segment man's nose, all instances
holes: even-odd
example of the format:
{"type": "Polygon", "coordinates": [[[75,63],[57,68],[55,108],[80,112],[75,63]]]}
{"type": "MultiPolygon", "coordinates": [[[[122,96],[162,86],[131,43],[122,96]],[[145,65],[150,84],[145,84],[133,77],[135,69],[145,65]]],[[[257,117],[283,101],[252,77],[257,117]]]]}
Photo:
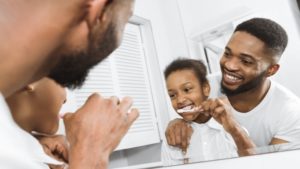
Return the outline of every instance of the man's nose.
{"type": "Polygon", "coordinates": [[[228,59],[225,63],[225,68],[229,70],[230,71],[235,71],[239,69],[239,60],[238,59],[233,57],[234,58],[228,59]]]}

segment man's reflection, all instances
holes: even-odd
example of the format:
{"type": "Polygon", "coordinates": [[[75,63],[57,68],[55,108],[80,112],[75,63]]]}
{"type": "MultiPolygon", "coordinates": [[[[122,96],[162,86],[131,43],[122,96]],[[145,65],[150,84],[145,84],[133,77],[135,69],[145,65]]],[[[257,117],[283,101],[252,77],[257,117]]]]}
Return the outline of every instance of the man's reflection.
{"type": "MultiPolygon", "coordinates": [[[[289,142],[300,142],[300,99],[287,89],[269,78],[279,70],[279,60],[287,45],[288,39],[286,32],[280,25],[271,20],[262,18],[253,18],[238,25],[231,38],[226,46],[225,51],[220,61],[222,74],[209,77],[212,90],[218,90],[211,93],[218,93],[218,98],[222,92],[227,96],[232,114],[239,124],[243,126],[248,130],[251,139],[258,147],[289,142]]],[[[180,147],[185,149],[188,138],[186,134],[189,129],[186,124],[179,120],[173,120],[169,125],[166,134],[168,140],[175,140],[170,142],[171,145],[180,147]]],[[[200,119],[195,119],[194,122],[202,123],[200,119]]],[[[211,113],[215,113],[208,110],[211,113]]]]}

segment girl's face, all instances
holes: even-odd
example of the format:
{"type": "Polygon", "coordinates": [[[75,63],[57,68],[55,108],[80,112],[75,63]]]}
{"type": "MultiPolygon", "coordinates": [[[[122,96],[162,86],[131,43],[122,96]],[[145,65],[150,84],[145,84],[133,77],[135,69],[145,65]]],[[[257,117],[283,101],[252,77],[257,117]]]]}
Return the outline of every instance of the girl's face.
{"type": "MultiPolygon", "coordinates": [[[[199,84],[199,81],[195,75],[194,70],[190,70],[186,69],[188,70],[180,70],[172,72],[167,78],[166,81],[168,92],[169,95],[172,103],[173,108],[174,108],[176,112],[178,109],[191,109],[198,106],[205,100],[206,100],[209,95],[209,93],[210,89],[208,84],[207,83],[203,85],[199,84]]],[[[204,116],[203,114],[195,113],[178,113],[179,115],[183,117],[184,120],[188,121],[192,121],[198,117],[199,116],[204,116]]],[[[206,116],[202,118],[207,118],[206,116]]]]}
{"type": "Polygon", "coordinates": [[[33,113],[35,113],[35,130],[42,133],[49,134],[53,134],[57,131],[59,122],[59,119],[58,114],[63,104],[66,100],[66,92],[64,88],[52,80],[48,78],[44,78],[39,81],[33,84],[34,86],[34,90],[31,96],[33,113]]]}

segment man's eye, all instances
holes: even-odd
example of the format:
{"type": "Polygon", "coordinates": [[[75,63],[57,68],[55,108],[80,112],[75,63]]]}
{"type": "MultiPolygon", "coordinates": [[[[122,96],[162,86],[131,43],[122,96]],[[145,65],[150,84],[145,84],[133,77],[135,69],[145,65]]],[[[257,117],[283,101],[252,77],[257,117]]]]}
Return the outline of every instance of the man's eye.
{"type": "Polygon", "coordinates": [[[115,0],[108,0],[107,3],[107,5],[113,2],[115,0]]]}
{"type": "Polygon", "coordinates": [[[244,64],[249,65],[253,63],[254,62],[247,60],[243,59],[240,61],[244,64]]]}
{"type": "Polygon", "coordinates": [[[186,88],[183,90],[187,93],[191,91],[191,88],[186,88]]]}

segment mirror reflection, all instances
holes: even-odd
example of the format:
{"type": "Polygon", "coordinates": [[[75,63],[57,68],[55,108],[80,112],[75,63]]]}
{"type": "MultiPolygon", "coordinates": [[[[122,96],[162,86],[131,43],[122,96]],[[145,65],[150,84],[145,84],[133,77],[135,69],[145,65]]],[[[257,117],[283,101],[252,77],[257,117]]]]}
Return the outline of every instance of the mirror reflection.
{"type": "Polygon", "coordinates": [[[297,149],[300,138],[300,114],[299,99],[300,93],[298,81],[292,80],[297,76],[299,58],[291,57],[300,52],[298,46],[300,41],[299,30],[299,9],[295,9],[296,1],[267,0],[263,2],[256,0],[229,0],[225,1],[217,0],[206,1],[188,0],[167,0],[163,1],[155,0],[150,1],[142,0],[136,0],[134,15],[127,25],[121,46],[104,61],[91,71],[87,80],[80,90],[68,91],[68,101],[64,106],[61,112],[74,110],[82,105],[90,93],[98,92],[105,97],[116,96],[121,98],[125,96],[132,96],[134,100],[133,107],[140,109],[140,116],[130,129],[120,144],[110,158],[110,168],[121,168],[125,167],[144,168],[174,165],[274,152],[297,149]]]}
{"type": "MultiPolygon", "coordinates": [[[[201,77],[193,67],[193,65],[183,66],[187,63],[183,62],[177,64],[173,62],[166,70],[167,88],[174,108],[179,113],[178,109],[182,110],[181,115],[185,121],[194,121],[201,124],[209,121],[194,113],[206,113],[206,117],[212,116],[218,123],[222,125],[226,132],[230,134],[235,141],[235,145],[243,151],[251,148],[297,141],[300,139],[300,130],[298,129],[300,116],[299,111],[299,98],[274,81],[269,79],[272,75],[276,74],[279,69],[279,60],[287,45],[288,39],[285,30],[278,24],[271,20],[263,18],[252,18],[241,23],[235,28],[234,32],[226,46],[220,61],[221,74],[217,75],[210,75],[211,80],[210,83],[214,83],[212,90],[219,90],[217,96],[210,96],[213,98],[205,102],[195,96],[196,93],[202,95],[199,91],[201,85],[205,87],[205,80],[200,81],[201,77]],[[197,86],[193,83],[197,80],[195,77],[199,77],[197,86]],[[187,116],[194,112],[193,117],[187,118],[187,116]],[[176,69],[180,64],[183,69],[176,69]],[[196,97],[201,104],[195,102],[196,97]],[[174,71],[176,73],[167,73],[174,71]],[[219,94],[223,94],[224,98],[219,94]]],[[[175,140],[179,133],[179,137],[189,137],[190,134],[185,134],[186,130],[182,131],[178,126],[183,124],[174,120],[169,126],[167,131],[168,143],[175,146],[178,146],[184,149],[187,146],[179,139],[175,140]]],[[[213,145],[225,145],[228,141],[221,140],[220,143],[212,143],[212,139],[209,139],[213,145]]],[[[190,139],[183,138],[185,142],[190,139]]],[[[240,153],[240,155],[250,155],[248,154],[240,153]]],[[[201,91],[205,94],[205,89],[201,91]]],[[[198,130],[193,127],[194,131],[198,130]]]]}
{"type": "MultiPolygon", "coordinates": [[[[108,168],[154,168],[241,157],[299,149],[300,137],[300,81],[294,80],[299,70],[300,57],[294,57],[299,54],[300,33],[300,14],[297,0],[226,0],[211,0],[207,1],[191,0],[136,0],[134,13],[124,29],[121,45],[105,59],[91,69],[81,89],[67,90],[49,78],[44,78],[28,85],[5,99],[8,105],[15,121],[24,131],[33,135],[38,141],[28,140],[34,148],[42,145],[43,149],[37,149],[37,154],[44,154],[51,151],[47,145],[54,139],[61,139],[67,148],[65,137],[54,135],[59,134],[65,135],[64,124],[58,117],[59,112],[61,117],[65,112],[74,112],[85,104],[91,93],[100,93],[104,100],[109,98],[117,107],[121,104],[128,109],[122,114],[127,118],[118,121],[126,123],[130,112],[138,116],[135,108],[139,110],[139,116],[129,129],[120,143],[111,147],[115,148],[110,156],[108,168]],[[132,108],[129,109],[131,101],[126,102],[126,96],[132,97],[132,108]]],[[[58,156],[44,156],[42,160],[50,163],[49,168],[65,168],[68,161],[67,155],[62,154],[68,150],[62,150],[58,156]]],[[[97,47],[96,41],[92,44],[97,47]]],[[[108,124],[110,121],[101,122],[108,124]]],[[[107,131],[106,136],[111,136],[107,131]]]]}

